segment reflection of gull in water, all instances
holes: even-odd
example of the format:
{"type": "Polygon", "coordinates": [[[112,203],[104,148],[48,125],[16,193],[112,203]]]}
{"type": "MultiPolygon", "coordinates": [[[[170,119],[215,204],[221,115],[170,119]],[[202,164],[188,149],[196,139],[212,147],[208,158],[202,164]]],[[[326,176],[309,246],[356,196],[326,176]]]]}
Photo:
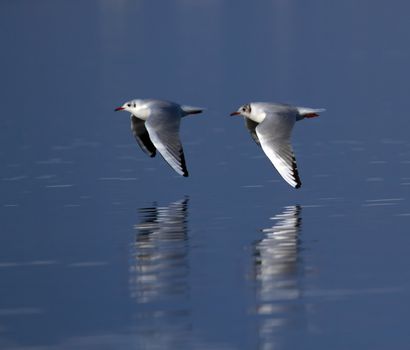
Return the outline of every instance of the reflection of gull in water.
{"type": "Polygon", "coordinates": [[[138,348],[153,349],[180,348],[174,345],[183,339],[190,338],[188,335],[191,329],[189,295],[189,284],[188,235],[187,218],[188,198],[172,203],[165,207],[154,206],[140,209],[141,220],[139,224],[134,226],[137,231],[136,239],[132,246],[129,283],[131,296],[137,303],[136,316],[138,340],[138,348]]]}
{"type": "Polygon", "coordinates": [[[271,227],[262,230],[264,237],[255,243],[254,250],[255,277],[257,282],[257,313],[261,315],[260,334],[263,349],[270,349],[276,347],[278,339],[273,338],[273,332],[280,328],[285,328],[291,323],[294,328],[297,318],[304,318],[303,306],[291,302],[299,298],[301,293],[301,288],[298,277],[300,269],[298,256],[299,246],[299,233],[301,225],[300,215],[301,211],[301,206],[290,206],[284,208],[282,213],[273,217],[275,224],[271,227]]]}
{"type": "Polygon", "coordinates": [[[277,223],[272,227],[261,230],[266,234],[264,238],[257,242],[255,249],[256,276],[260,284],[260,297],[261,301],[266,301],[290,299],[294,299],[298,294],[297,282],[295,276],[297,272],[298,236],[300,228],[301,220],[299,216],[301,209],[299,206],[291,206],[285,208],[283,213],[272,218],[277,223]]]}
{"type": "Polygon", "coordinates": [[[175,202],[166,207],[160,207],[155,205],[152,207],[139,209],[142,216],[141,222],[135,226],[138,232],[134,245],[133,258],[130,270],[131,275],[130,284],[132,297],[136,298],[139,303],[145,303],[154,301],[167,296],[184,293],[186,289],[186,283],[185,279],[188,273],[188,268],[187,255],[188,251],[187,242],[187,212],[188,198],[175,202]]]}

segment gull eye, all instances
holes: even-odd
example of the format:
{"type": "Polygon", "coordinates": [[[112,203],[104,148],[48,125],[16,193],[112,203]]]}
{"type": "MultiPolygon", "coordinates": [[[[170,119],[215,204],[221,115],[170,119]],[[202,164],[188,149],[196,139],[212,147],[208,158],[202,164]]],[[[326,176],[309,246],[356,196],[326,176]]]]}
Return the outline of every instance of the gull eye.
{"type": "Polygon", "coordinates": [[[131,107],[131,104],[127,104],[128,107],[131,107]]]}
{"type": "Polygon", "coordinates": [[[245,113],[246,109],[245,106],[244,108],[243,106],[242,111],[244,111],[245,113]]]}

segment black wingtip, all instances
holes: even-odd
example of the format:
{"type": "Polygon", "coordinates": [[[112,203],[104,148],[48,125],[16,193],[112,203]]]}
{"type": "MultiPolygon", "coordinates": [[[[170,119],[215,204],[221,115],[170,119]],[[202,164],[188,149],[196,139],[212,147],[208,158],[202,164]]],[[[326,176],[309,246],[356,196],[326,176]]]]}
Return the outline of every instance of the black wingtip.
{"type": "Polygon", "coordinates": [[[299,172],[297,166],[295,157],[293,155],[293,160],[292,165],[293,175],[296,182],[296,186],[293,188],[298,189],[301,187],[302,183],[300,179],[299,172]]]}
{"type": "Polygon", "coordinates": [[[183,175],[184,177],[188,177],[189,175],[186,165],[186,163],[184,153],[182,148],[181,146],[180,152],[181,166],[183,171],[183,175]]]}

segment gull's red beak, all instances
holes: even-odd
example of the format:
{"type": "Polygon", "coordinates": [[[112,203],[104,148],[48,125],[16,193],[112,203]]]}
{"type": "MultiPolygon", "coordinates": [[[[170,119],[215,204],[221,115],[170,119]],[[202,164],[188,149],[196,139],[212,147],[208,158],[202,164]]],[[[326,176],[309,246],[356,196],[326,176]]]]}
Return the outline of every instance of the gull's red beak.
{"type": "Polygon", "coordinates": [[[125,109],[123,107],[119,107],[114,110],[115,111],[120,111],[125,109]]]}
{"type": "Polygon", "coordinates": [[[230,112],[230,116],[240,115],[240,112],[236,111],[231,113],[230,112]]]}

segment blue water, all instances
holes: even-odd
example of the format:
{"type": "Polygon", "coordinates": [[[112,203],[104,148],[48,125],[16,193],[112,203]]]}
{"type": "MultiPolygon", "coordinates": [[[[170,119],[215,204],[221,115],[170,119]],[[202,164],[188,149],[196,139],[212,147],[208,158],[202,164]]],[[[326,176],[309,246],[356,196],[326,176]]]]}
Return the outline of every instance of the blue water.
{"type": "Polygon", "coordinates": [[[403,1],[269,1],[87,1],[80,4],[69,1],[17,1],[0,2],[0,37],[3,49],[0,58],[2,116],[0,120],[0,349],[122,349],[407,349],[410,339],[407,328],[410,308],[409,236],[410,212],[410,149],[408,116],[409,46],[408,3],[403,1]],[[318,118],[301,121],[295,127],[293,141],[303,186],[295,191],[282,180],[259,148],[253,143],[241,119],[227,116],[240,105],[250,101],[274,101],[328,109],[318,118]],[[178,177],[160,157],[148,158],[133,141],[127,114],[112,111],[129,98],[161,98],[208,108],[204,114],[183,120],[181,132],[190,178],[178,177]]]}

